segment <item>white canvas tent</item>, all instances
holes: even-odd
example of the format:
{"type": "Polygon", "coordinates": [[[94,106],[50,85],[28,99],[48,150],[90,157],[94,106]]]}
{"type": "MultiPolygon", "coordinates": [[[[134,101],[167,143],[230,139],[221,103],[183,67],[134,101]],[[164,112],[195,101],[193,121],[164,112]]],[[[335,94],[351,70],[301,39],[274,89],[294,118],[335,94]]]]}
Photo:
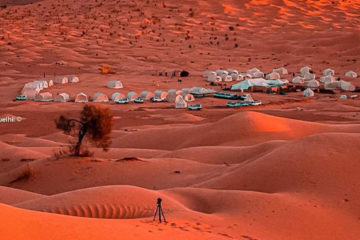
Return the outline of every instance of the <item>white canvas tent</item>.
{"type": "Polygon", "coordinates": [[[175,100],[175,108],[186,108],[187,106],[187,104],[183,97],[180,95],[178,95],[175,100]]]}
{"type": "Polygon", "coordinates": [[[95,94],[93,98],[93,102],[109,102],[108,96],[102,93],[98,92],[96,93],[95,94]]]}
{"type": "Polygon", "coordinates": [[[88,98],[86,94],[82,93],[78,93],[80,94],[77,94],[75,98],[75,102],[84,103],[84,102],[88,102],[88,98]]]}
{"type": "Polygon", "coordinates": [[[38,93],[35,97],[35,101],[51,101],[53,96],[52,95],[50,92],[46,92],[42,93],[38,93]]]}
{"type": "Polygon", "coordinates": [[[311,80],[307,82],[306,85],[308,88],[316,88],[320,87],[320,83],[316,80],[311,80]]]}
{"type": "Polygon", "coordinates": [[[188,88],[184,88],[182,89],[180,94],[183,96],[184,96],[190,93],[190,89],[188,88]]]}
{"type": "Polygon", "coordinates": [[[219,76],[215,75],[209,75],[208,77],[208,81],[211,82],[215,82],[213,83],[217,82],[221,82],[222,80],[223,79],[219,76]]]}
{"type": "Polygon", "coordinates": [[[349,71],[344,75],[347,77],[357,78],[358,76],[359,75],[355,72],[353,71],[349,71]]]}
{"type": "Polygon", "coordinates": [[[229,75],[233,74],[237,74],[238,76],[239,72],[237,70],[233,69],[227,69],[227,71],[229,75]]]}
{"type": "Polygon", "coordinates": [[[266,75],[266,79],[271,80],[281,79],[280,78],[280,74],[276,72],[271,72],[273,73],[270,73],[266,75]]]}
{"type": "Polygon", "coordinates": [[[154,97],[156,98],[165,100],[167,95],[167,92],[160,90],[156,90],[154,93],[154,97]]]}
{"type": "Polygon", "coordinates": [[[303,84],[304,82],[304,78],[303,78],[299,76],[296,77],[292,79],[292,83],[297,84],[303,84]]]}
{"type": "Polygon", "coordinates": [[[55,77],[54,83],[60,84],[64,84],[68,83],[68,78],[65,76],[59,76],[55,77]]]}
{"type": "Polygon", "coordinates": [[[320,78],[320,82],[326,83],[327,82],[332,82],[336,81],[335,77],[332,75],[325,75],[327,76],[323,76],[320,78]]]}
{"type": "Polygon", "coordinates": [[[355,91],[355,87],[352,83],[345,81],[341,80],[340,82],[340,86],[341,90],[346,91],[355,91]]]}
{"type": "Polygon", "coordinates": [[[111,82],[110,80],[107,84],[107,87],[113,89],[119,89],[123,88],[123,85],[121,81],[113,80],[111,82]]]}
{"type": "Polygon", "coordinates": [[[37,80],[39,81],[35,81],[33,82],[40,85],[42,89],[45,89],[49,87],[48,84],[48,82],[44,80],[37,80]]]}
{"type": "Polygon", "coordinates": [[[335,71],[332,69],[328,68],[324,70],[323,73],[324,76],[334,76],[335,75],[335,71]]]}
{"type": "Polygon", "coordinates": [[[243,79],[240,78],[238,73],[231,73],[230,75],[233,81],[238,81],[243,79]]]}
{"type": "Polygon", "coordinates": [[[116,92],[112,94],[111,99],[114,103],[117,99],[118,100],[125,98],[125,95],[122,94],[118,92],[116,92]]]}
{"type": "Polygon", "coordinates": [[[23,95],[29,100],[34,100],[36,95],[39,93],[39,92],[32,88],[24,88],[21,93],[23,95]]]}
{"type": "Polygon", "coordinates": [[[326,90],[334,90],[340,88],[340,81],[335,81],[333,82],[325,82],[324,87],[326,90]]]}
{"type": "Polygon", "coordinates": [[[305,77],[305,74],[310,73],[311,69],[310,67],[306,66],[300,69],[300,75],[303,77],[305,77]]]}
{"type": "Polygon", "coordinates": [[[315,80],[316,79],[316,75],[311,73],[305,73],[303,77],[305,81],[310,80],[315,80]]]}
{"type": "Polygon", "coordinates": [[[184,100],[187,102],[191,102],[195,101],[195,98],[192,94],[188,94],[184,96],[184,100]]]}
{"type": "Polygon", "coordinates": [[[70,98],[68,94],[66,93],[61,93],[57,95],[56,94],[54,101],[57,102],[66,102],[70,101],[70,98]]]}
{"type": "Polygon", "coordinates": [[[48,83],[48,87],[52,87],[54,84],[53,80],[49,80],[48,83]]]}
{"type": "Polygon", "coordinates": [[[233,80],[233,79],[231,75],[227,75],[224,79],[224,82],[232,82],[233,80]]]}
{"type": "Polygon", "coordinates": [[[151,99],[154,95],[152,92],[148,91],[143,91],[140,93],[140,97],[145,100],[150,100],[150,97],[151,99]]]}
{"type": "Polygon", "coordinates": [[[303,96],[306,97],[314,97],[315,93],[314,95],[314,91],[309,88],[308,88],[303,92],[303,96]]]}
{"type": "Polygon", "coordinates": [[[68,75],[67,78],[68,78],[68,82],[72,83],[76,83],[80,82],[80,81],[79,77],[71,75],[68,75]]]}
{"type": "Polygon", "coordinates": [[[254,100],[251,95],[252,94],[246,94],[244,100],[243,101],[247,103],[253,102],[254,100]]]}
{"type": "Polygon", "coordinates": [[[250,74],[246,73],[240,73],[239,75],[239,79],[240,77],[242,81],[243,80],[251,79],[252,77],[250,74]]]}
{"type": "Polygon", "coordinates": [[[176,89],[172,89],[168,90],[168,93],[166,97],[166,101],[171,102],[175,102],[175,100],[178,94],[176,89]]]}
{"type": "Polygon", "coordinates": [[[273,69],[273,72],[276,72],[280,74],[281,75],[287,75],[288,74],[288,70],[286,68],[282,67],[275,69],[273,69]]]}
{"type": "Polygon", "coordinates": [[[132,91],[128,93],[127,96],[128,100],[130,101],[134,101],[138,96],[138,94],[136,92],[132,91]]]}
{"type": "Polygon", "coordinates": [[[217,76],[217,73],[213,71],[207,70],[205,72],[204,70],[203,76],[204,78],[208,78],[210,76],[217,76]]]}

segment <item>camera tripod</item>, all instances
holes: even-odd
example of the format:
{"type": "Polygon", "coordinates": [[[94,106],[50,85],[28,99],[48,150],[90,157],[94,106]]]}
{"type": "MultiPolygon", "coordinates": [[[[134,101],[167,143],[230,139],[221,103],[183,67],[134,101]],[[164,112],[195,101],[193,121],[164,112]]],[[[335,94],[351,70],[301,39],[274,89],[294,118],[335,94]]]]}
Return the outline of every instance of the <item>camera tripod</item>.
{"type": "Polygon", "coordinates": [[[155,221],[157,214],[158,214],[160,224],[162,221],[162,217],[165,223],[166,222],[167,222],[164,215],[161,205],[162,200],[163,199],[159,198],[157,200],[157,206],[156,211],[154,215],[153,221],[155,221]]]}

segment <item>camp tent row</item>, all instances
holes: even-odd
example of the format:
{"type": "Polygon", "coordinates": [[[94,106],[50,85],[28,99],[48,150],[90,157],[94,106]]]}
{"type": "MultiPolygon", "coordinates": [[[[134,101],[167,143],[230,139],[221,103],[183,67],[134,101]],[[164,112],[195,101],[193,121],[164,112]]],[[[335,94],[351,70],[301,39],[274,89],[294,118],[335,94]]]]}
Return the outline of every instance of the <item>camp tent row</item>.
{"type": "Polygon", "coordinates": [[[239,91],[247,90],[252,87],[263,87],[268,88],[274,86],[281,86],[286,84],[289,82],[286,80],[277,79],[275,80],[267,80],[263,78],[253,78],[255,79],[250,79],[242,81],[236,84],[232,85],[231,90],[241,90],[239,91]]]}

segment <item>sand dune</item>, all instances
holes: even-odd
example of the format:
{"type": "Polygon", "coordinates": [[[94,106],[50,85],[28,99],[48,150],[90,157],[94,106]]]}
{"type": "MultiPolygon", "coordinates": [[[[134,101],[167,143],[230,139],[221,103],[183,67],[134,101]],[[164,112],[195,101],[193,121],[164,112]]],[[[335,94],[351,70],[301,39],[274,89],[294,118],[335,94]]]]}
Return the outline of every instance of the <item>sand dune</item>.
{"type": "Polygon", "coordinates": [[[17,189],[1,186],[0,189],[0,202],[4,204],[7,204],[12,205],[31,200],[38,199],[45,197],[45,195],[43,195],[35,193],[17,189]]]}

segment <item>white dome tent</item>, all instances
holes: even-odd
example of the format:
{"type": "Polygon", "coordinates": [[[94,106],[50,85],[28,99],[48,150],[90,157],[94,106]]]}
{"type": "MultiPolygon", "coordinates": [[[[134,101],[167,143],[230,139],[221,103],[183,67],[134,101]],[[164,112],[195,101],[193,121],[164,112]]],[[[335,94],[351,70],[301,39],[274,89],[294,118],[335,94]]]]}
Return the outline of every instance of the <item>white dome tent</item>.
{"type": "Polygon", "coordinates": [[[80,81],[79,77],[71,75],[70,75],[68,76],[67,76],[69,84],[70,83],[76,83],[80,82],[80,81]]]}
{"type": "Polygon", "coordinates": [[[38,93],[35,97],[35,101],[50,101],[54,100],[51,98],[53,97],[51,93],[49,92],[46,92],[42,93],[38,93]]]}
{"type": "Polygon", "coordinates": [[[138,96],[138,94],[136,92],[132,91],[128,93],[127,96],[128,100],[130,101],[134,101],[138,96]]]}
{"type": "Polygon", "coordinates": [[[303,92],[303,96],[306,97],[314,97],[315,93],[314,95],[314,91],[309,88],[308,88],[303,92]]]}
{"type": "Polygon", "coordinates": [[[233,79],[231,75],[227,75],[224,79],[224,82],[232,82],[233,80],[233,79]]]}
{"type": "Polygon", "coordinates": [[[68,94],[66,93],[61,93],[57,95],[56,94],[54,101],[57,102],[69,102],[70,100],[70,98],[68,94]]]}
{"type": "Polygon", "coordinates": [[[108,96],[102,93],[99,92],[95,94],[93,98],[93,102],[109,102],[108,96]]]}
{"type": "Polygon", "coordinates": [[[341,90],[346,91],[355,91],[355,86],[349,82],[341,80],[340,82],[340,86],[341,90]]]}
{"type": "Polygon", "coordinates": [[[300,73],[301,77],[305,77],[305,74],[310,73],[311,69],[310,67],[306,66],[300,69],[300,73]]]}
{"type": "Polygon", "coordinates": [[[168,90],[168,93],[166,97],[166,101],[171,102],[175,102],[175,100],[178,94],[176,89],[172,89],[168,90]]]}
{"type": "Polygon", "coordinates": [[[40,92],[35,90],[36,89],[30,88],[24,88],[21,93],[23,95],[27,98],[26,99],[30,100],[34,100],[36,95],[40,92]]]}
{"type": "Polygon", "coordinates": [[[112,94],[111,99],[114,103],[117,99],[118,100],[125,98],[125,95],[118,92],[116,92],[112,94]]]}
{"type": "Polygon", "coordinates": [[[328,82],[332,82],[336,81],[335,77],[332,75],[325,75],[327,76],[323,76],[320,78],[320,82],[326,83],[328,82]]]}
{"type": "Polygon", "coordinates": [[[37,80],[39,81],[35,81],[33,82],[40,85],[42,89],[45,89],[49,87],[48,84],[48,82],[44,80],[37,80]]]}
{"type": "Polygon", "coordinates": [[[273,72],[271,73],[266,75],[266,79],[269,80],[276,80],[281,78],[279,73],[275,72],[273,72]]]}
{"type": "Polygon", "coordinates": [[[184,96],[190,93],[190,89],[188,88],[184,88],[182,89],[180,94],[183,96],[184,96]]]}
{"type": "Polygon", "coordinates": [[[113,80],[111,82],[110,80],[107,84],[107,87],[113,89],[119,89],[123,88],[123,85],[121,81],[113,80]]]}
{"type": "Polygon", "coordinates": [[[314,80],[316,79],[316,75],[311,73],[305,73],[303,77],[305,81],[314,80]]]}
{"type": "Polygon", "coordinates": [[[48,83],[48,87],[52,87],[54,84],[53,80],[49,80],[48,83]]]}
{"type": "Polygon", "coordinates": [[[184,96],[184,100],[187,102],[191,102],[195,101],[195,98],[192,94],[188,94],[184,96]]]}
{"type": "Polygon", "coordinates": [[[306,85],[308,88],[319,88],[320,87],[320,83],[316,80],[311,80],[307,82],[306,85]]]}
{"type": "Polygon", "coordinates": [[[186,108],[187,106],[187,104],[183,97],[180,95],[178,95],[175,100],[175,108],[180,109],[186,108]]]}
{"type": "Polygon", "coordinates": [[[345,75],[346,77],[357,78],[358,76],[358,74],[356,72],[352,71],[348,71],[345,75]]]}
{"type": "Polygon", "coordinates": [[[211,82],[215,82],[213,83],[217,82],[221,82],[222,80],[223,79],[219,76],[215,75],[212,75],[208,76],[208,77],[207,81],[211,82]]]}
{"type": "Polygon", "coordinates": [[[86,94],[81,92],[82,93],[78,93],[75,98],[75,102],[82,103],[88,102],[88,98],[86,94]]]}
{"type": "Polygon", "coordinates": [[[282,67],[275,69],[273,69],[273,72],[279,73],[281,75],[287,75],[288,74],[288,70],[286,68],[282,67]]]}
{"type": "Polygon", "coordinates": [[[143,91],[140,93],[140,97],[145,100],[150,100],[154,95],[152,92],[148,91],[143,91]]]}
{"type": "Polygon", "coordinates": [[[154,93],[154,98],[162,99],[165,100],[167,95],[167,92],[160,90],[156,90],[154,93]]]}
{"type": "Polygon", "coordinates": [[[59,76],[55,77],[54,83],[61,84],[67,84],[69,82],[67,77],[65,76],[59,76]]]}
{"type": "Polygon", "coordinates": [[[296,77],[292,79],[292,83],[297,84],[304,84],[304,78],[303,78],[299,76],[296,77]]]}
{"type": "Polygon", "coordinates": [[[324,70],[323,73],[324,76],[334,76],[335,75],[335,71],[332,69],[328,68],[324,70]]]}

